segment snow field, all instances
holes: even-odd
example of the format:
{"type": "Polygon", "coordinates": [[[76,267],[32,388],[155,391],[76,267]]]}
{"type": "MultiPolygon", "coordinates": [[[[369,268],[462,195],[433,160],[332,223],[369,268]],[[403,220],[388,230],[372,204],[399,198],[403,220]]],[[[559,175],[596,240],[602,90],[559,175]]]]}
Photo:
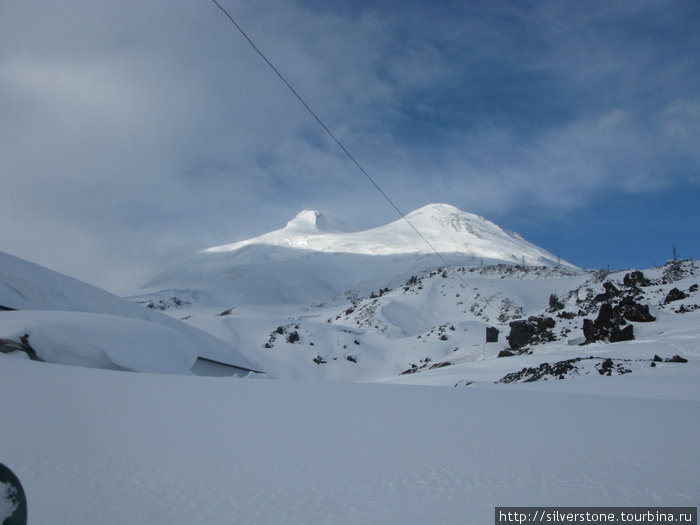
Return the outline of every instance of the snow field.
{"type": "Polygon", "coordinates": [[[4,355],[0,357],[1,457],[21,479],[28,497],[30,523],[78,524],[277,523],[491,523],[495,505],[696,505],[700,483],[696,446],[700,431],[700,402],[565,394],[493,387],[453,388],[232,379],[122,373],[33,362],[4,355]]]}

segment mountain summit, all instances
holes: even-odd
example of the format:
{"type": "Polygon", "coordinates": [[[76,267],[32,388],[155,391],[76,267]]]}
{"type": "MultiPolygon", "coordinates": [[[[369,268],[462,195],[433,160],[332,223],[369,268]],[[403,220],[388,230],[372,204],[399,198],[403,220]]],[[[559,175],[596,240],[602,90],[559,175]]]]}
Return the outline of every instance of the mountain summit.
{"type": "Polygon", "coordinates": [[[429,204],[407,215],[408,221],[401,218],[386,225],[363,231],[351,231],[339,220],[318,211],[304,210],[287,223],[285,227],[250,239],[202,250],[154,279],[142,291],[159,300],[175,291],[201,303],[219,306],[234,304],[269,304],[308,303],[327,300],[343,293],[378,289],[422,271],[444,265],[471,266],[498,264],[575,267],[514,233],[506,231],[487,219],[446,204],[429,204]]]}
{"type": "Polygon", "coordinates": [[[350,231],[349,227],[339,219],[320,212],[315,210],[302,210],[295,218],[288,222],[284,230],[289,232],[294,231],[306,231],[309,233],[322,233],[345,232],[350,231]]]}
{"type": "Polygon", "coordinates": [[[247,246],[256,245],[269,245],[329,253],[344,253],[361,255],[431,254],[434,249],[442,254],[460,254],[474,258],[514,264],[541,265],[561,264],[572,267],[569,263],[558,261],[557,257],[527,241],[517,234],[505,230],[483,217],[462,211],[448,204],[429,204],[406,215],[406,221],[402,218],[383,226],[363,231],[351,232],[340,220],[313,210],[303,210],[282,229],[236,243],[213,247],[202,251],[210,254],[235,252],[247,246]],[[413,228],[419,231],[429,244],[416,233],[413,228]]]}

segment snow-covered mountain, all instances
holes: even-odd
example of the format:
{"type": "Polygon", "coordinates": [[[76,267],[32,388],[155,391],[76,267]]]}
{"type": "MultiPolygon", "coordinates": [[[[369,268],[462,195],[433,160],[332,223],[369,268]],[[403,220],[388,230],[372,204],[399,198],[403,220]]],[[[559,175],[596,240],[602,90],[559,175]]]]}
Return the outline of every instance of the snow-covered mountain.
{"type": "MultiPolygon", "coordinates": [[[[695,356],[699,349],[669,336],[696,315],[695,262],[676,263],[641,273],[626,270],[615,274],[582,270],[486,220],[444,204],[432,204],[410,214],[408,218],[450,264],[437,257],[405,220],[362,232],[351,232],[339,222],[314,211],[303,211],[284,228],[246,241],[208,249],[163,274],[157,281],[166,289],[131,298],[151,307],[161,309],[252,353],[272,377],[352,381],[419,382],[444,385],[483,380],[497,381],[512,373],[543,364],[543,352],[554,370],[580,370],[602,365],[602,356],[624,360],[612,362],[616,367],[645,346],[644,339],[651,337],[663,360],[679,354],[695,356]],[[666,302],[666,297],[676,286],[685,291],[685,303],[666,302]],[[486,342],[486,328],[500,331],[497,342],[486,342]],[[583,359],[575,364],[555,365],[571,359],[583,359]],[[635,347],[625,342],[635,338],[635,347]]],[[[642,355],[636,366],[649,366],[655,352],[642,355]]]]}
{"type": "Polygon", "coordinates": [[[573,266],[565,262],[557,261],[557,257],[525,240],[519,235],[505,230],[483,217],[462,211],[448,204],[429,204],[392,223],[365,231],[351,232],[339,220],[313,210],[303,210],[282,229],[236,243],[213,247],[203,251],[208,254],[236,252],[247,246],[256,245],[278,246],[327,253],[343,253],[367,255],[433,254],[433,250],[414,230],[418,230],[436,251],[446,254],[457,254],[477,260],[483,259],[492,262],[504,262],[536,266],[560,264],[573,266]]]}
{"type": "Polygon", "coordinates": [[[402,280],[414,273],[420,273],[444,264],[433,248],[451,265],[524,264],[530,266],[560,266],[573,269],[577,268],[541,248],[479,216],[465,212],[446,204],[430,204],[407,215],[408,221],[400,219],[384,226],[360,232],[351,232],[340,221],[315,211],[303,210],[283,228],[251,239],[204,250],[164,272],[149,282],[142,291],[142,300],[167,303],[173,296],[190,303],[213,306],[252,304],[300,304],[331,299],[339,294],[354,290],[361,294],[402,280]],[[424,239],[413,228],[420,232],[424,239]]]}

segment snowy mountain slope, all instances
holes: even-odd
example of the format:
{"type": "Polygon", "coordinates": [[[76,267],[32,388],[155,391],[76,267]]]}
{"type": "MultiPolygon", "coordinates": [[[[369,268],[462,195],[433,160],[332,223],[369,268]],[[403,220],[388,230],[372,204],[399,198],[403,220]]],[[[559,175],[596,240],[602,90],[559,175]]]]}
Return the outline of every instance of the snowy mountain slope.
{"type": "MultiPolygon", "coordinates": [[[[439,268],[414,277],[392,288],[378,288],[365,296],[346,294],[329,301],[298,308],[237,306],[232,309],[185,307],[167,311],[187,318],[187,322],[227,340],[234,336],[236,343],[251,350],[272,377],[352,381],[385,381],[455,386],[459,381],[496,381],[523,368],[581,358],[576,367],[592,370],[609,357],[624,361],[637,370],[652,368],[657,377],[669,371],[669,365],[650,366],[655,354],[666,360],[678,354],[692,363],[680,366],[683,373],[696,368],[700,357],[700,329],[696,320],[700,315],[695,262],[678,263],[642,273],[649,282],[642,287],[624,285],[635,272],[620,272],[608,275],[598,272],[576,272],[565,268],[508,266],[439,268]],[[580,346],[585,341],[584,324],[597,318],[612,286],[620,292],[612,301],[619,306],[632,304],[629,294],[635,296],[633,313],[647,308],[655,321],[625,321],[633,328],[634,340],[611,344],[605,339],[580,346]],[[507,338],[513,322],[545,326],[522,348],[513,349],[507,338]],[[498,343],[485,343],[486,328],[490,326],[500,330],[498,343]],[[683,290],[687,297],[666,303],[666,298],[673,288],[683,290]],[[673,277],[673,268],[680,266],[681,272],[673,277]]],[[[700,392],[698,388],[689,384],[691,398],[700,392]]],[[[566,377],[578,375],[572,368],[566,377]]]]}
{"type": "MultiPolygon", "coordinates": [[[[336,221],[314,211],[302,212],[282,229],[248,240],[204,250],[153,279],[140,294],[139,300],[166,305],[172,296],[202,306],[224,306],[228,304],[302,304],[329,299],[346,291],[355,290],[362,294],[408,277],[413,273],[421,273],[444,263],[403,219],[378,228],[360,232],[349,232],[336,221]]],[[[501,263],[574,267],[517,235],[507,232],[484,218],[464,212],[445,204],[432,204],[408,214],[409,220],[447,261],[455,265],[472,265],[501,263]]]]}
{"type": "Polygon", "coordinates": [[[506,346],[507,323],[513,318],[539,313],[547,304],[551,293],[564,294],[586,282],[591,275],[562,268],[546,267],[526,269],[504,265],[497,267],[436,269],[369,292],[364,296],[354,293],[342,294],[331,301],[293,307],[286,305],[275,307],[237,305],[233,308],[203,308],[195,306],[183,306],[165,311],[186,319],[186,322],[250,349],[269,374],[280,377],[353,381],[384,380],[428,359],[434,364],[463,354],[475,359],[482,357],[486,326],[501,326],[501,346],[490,345],[488,352],[494,355],[506,346]]]}
{"type": "Polygon", "coordinates": [[[197,357],[203,357],[248,369],[260,370],[259,365],[227,344],[204,332],[163,314],[125,300],[88,284],[5,253],[0,252],[0,307],[14,309],[20,312],[0,312],[0,338],[15,340],[25,334],[29,335],[30,342],[47,360],[65,363],[80,363],[93,366],[144,371],[188,372],[197,357]]]}

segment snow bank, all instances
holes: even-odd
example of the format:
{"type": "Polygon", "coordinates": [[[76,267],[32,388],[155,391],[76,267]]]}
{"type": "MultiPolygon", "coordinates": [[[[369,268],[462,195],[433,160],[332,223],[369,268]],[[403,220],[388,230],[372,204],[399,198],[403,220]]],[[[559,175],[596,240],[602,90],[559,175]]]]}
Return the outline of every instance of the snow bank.
{"type": "Polygon", "coordinates": [[[145,372],[173,373],[188,374],[198,355],[196,343],[177,331],[154,323],[112,315],[76,312],[24,310],[4,313],[0,316],[0,338],[17,340],[24,335],[28,335],[28,342],[36,352],[39,358],[49,362],[99,368],[145,372]]]}
{"type": "MultiPolygon", "coordinates": [[[[141,323],[130,324],[126,321],[115,320],[101,321],[95,326],[78,327],[79,319],[98,319],[89,317],[67,316],[61,317],[75,328],[75,333],[96,335],[99,328],[108,329],[105,335],[116,345],[119,326],[132,328],[123,331],[123,348],[133,347],[138,334],[145,336],[144,345],[154,342],[157,335],[163,335],[170,342],[173,338],[173,332],[178,333],[180,338],[188,344],[196,346],[198,356],[250,370],[262,371],[260,365],[240,353],[237,349],[209,334],[169,316],[134,303],[78,280],[0,251],[0,306],[26,311],[35,310],[81,312],[121,317],[154,325],[146,330],[141,323]]],[[[173,368],[170,356],[163,368],[173,368]]],[[[156,344],[157,348],[167,348],[171,343],[156,344]]],[[[159,349],[150,353],[154,358],[159,349]]],[[[174,358],[178,363],[180,358],[176,353],[174,358]]],[[[40,319],[27,317],[28,321],[40,319]]],[[[94,363],[107,361],[99,359],[94,363]]],[[[62,332],[68,337],[68,332],[62,332]]]]}

